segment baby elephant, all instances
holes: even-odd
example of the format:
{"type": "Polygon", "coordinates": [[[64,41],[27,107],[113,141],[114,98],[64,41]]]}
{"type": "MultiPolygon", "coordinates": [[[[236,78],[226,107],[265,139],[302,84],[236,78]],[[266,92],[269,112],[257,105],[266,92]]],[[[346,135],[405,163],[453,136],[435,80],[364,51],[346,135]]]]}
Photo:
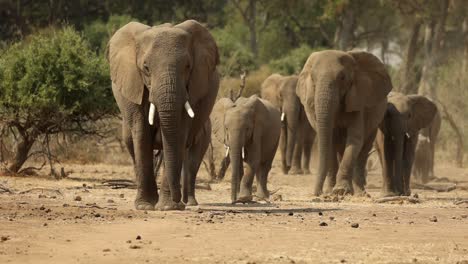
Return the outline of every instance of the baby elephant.
{"type": "Polygon", "coordinates": [[[406,195],[411,195],[410,184],[410,177],[415,155],[416,144],[418,140],[419,131],[423,128],[428,126],[436,114],[437,110],[436,105],[426,97],[421,95],[406,95],[399,93],[390,93],[388,97],[388,104],[384,119],[380,126],[375,143],[381,161],[384,179],[383,180],[383,196],[406,195]]]}
{"type": "Polygon", "coordinates": [[[279,140],[281,127],[280,112],[271,103],[256,96],[252,96],[248,98],[241,97],[234,103],[231,99],[225,98],[220,99],[215,105],[211,114],[211,118],[214,134],[217,139],[225,145],[226,151],[226,156],[229,155],[232,165],[231,198],[233,203],[252,201],[252,187],[254,175],[256,175],[257,183],[257,191],[256,196],[260,199],[266,199],[270,196],[267,187],[267,179],[277,148],[279,140]],[[245,173],[242,160],[246,165],[245,173]]]}

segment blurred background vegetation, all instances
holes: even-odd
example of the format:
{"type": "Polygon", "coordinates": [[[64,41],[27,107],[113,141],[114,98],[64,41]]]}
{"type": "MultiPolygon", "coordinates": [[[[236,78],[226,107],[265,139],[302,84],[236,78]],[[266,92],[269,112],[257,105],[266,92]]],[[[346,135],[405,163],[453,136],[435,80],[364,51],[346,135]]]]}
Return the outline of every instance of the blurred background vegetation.
{"type": "MultiPolygon", "coordinates": [[[[39,133],[37,124],[32,128],[37,142],[44,142],[50,136],[54,137],[53,151],[62,160],[82,160],[86,162],[122,162],[122,158],[109,160],[109,155],[98,155],[112,144],[119,150],[123,149],[118,140],[119,131],[115,108],[110,90],[110,82],[107,63],[104,59],[105,48],[108,40],[117,29],[133,20],[152,25],[168,22],[178,23],[187,19],[196,19],[208,27],[217,41],[221,57],[220,71],[222,75],[220,96],[227,96],[230,89],[238,89],[240,82],[239,74],[244,70],[248,72],[244,96],[257,93],[262,81],[273,72],[289,75],[299,73],[310,52],[325,49],[361,49],[374,53],[388,66],[396,91],[425,94],[442,103],[444,121],[437,153],[438,158],[461,165],[464,159],[458,153],[468,149],[468,143],[464,135],[467,128],[468,100],[468,6],[466,0],[162,0],[0,0],[0,71],[1,159],[5,161],[16,154],[14,150],[21,140],[19,129],[23,129],[28,120],[23,115],[29,110],[46,109],[56,122],[71,118],[51,114],[51,109],[74,116],[75,123],[63,123],[60,127],[74,127],[74,129],[44,130],[39,133]],[[14,127],[12,120],[21,121],[22,128],[14,127]],[[75,144],[73,149],[64,143],[75,144]],[[89,155],[80,154],[80,148],[89,155]],[[17,97],[27,97],[18,101],[17,97]]],[[[53,155],[44,144],[30,144],[39,153],[53,155]]]]}

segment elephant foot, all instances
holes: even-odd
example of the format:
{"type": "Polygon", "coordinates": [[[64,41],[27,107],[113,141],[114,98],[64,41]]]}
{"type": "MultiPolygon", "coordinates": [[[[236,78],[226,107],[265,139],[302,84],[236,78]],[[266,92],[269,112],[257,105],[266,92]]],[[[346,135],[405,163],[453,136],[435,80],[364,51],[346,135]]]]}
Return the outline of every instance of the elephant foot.
{"type": "Polygon", "coordinates": [[[283,174],[286,174],[284,175],[288,174],[290,168],[287,166],[282,166],[282,170],[283,174]]]}
{"type": "Polygon", "coordinates": [[[158,201],[158,196],[157,192],[154,193],[150,192],[148,193],[152,193],[152,195],[146,194],[144,194],[140,191],[138,191],[137,196],[135,199],[134,204],[136,209],[139,210],[153,210],[155,209],[155,205],[158,201]]]}
{"type": "Polygon", "coordinates": [[[184,203],[185,203],[186,206],[197,206],[198,204],[198,203],[194,196],[189,196],[184,203]]]}
{"type": "Polygon", "coordinates": [[[174,211],[176,210],[181,211],[185,210],[185,204],[184,204],[181,202],[175,202],[171,200],[167,200],[165,201],[160,201],[156,204],[155,208],[158,210],[163,211],[174,211]]]}
{"type": "Polygon", "coordinates": [[[354,190],[354,194],[358,196],[366,196],[368,195],[366,191],[364,186],[355,184],[353,186],[354,190]]]}
{"type": "Polygon", "coordinates": [[[348,183],[341,183],[343,184],[338,184],[333,188],[332,193],[334,195],[342,196],[347,195],[351,195],[353,194],[353,190],[350,184],[348,183]]]}
{"type": "Polygon", "coordinates": [[[400,195],[391,190],[382,190],[380,196],[383,197],[391,197],[398,196],[400,195]]]}
{"type": "Polygon", "coordinates": [[[311,174],[311,171],[308,169],[304,169],[303,174],[311,174]]]}
{"type": "Polygon", "coordinates": [[[288,174],[293,175],[305,174],[303,173],[305,172],[301,169],[296,167],[292,167],[289,171],[288,174]]]}
{"type": "Polygon", "coordinates": [[[252,195],[248,195],[250,196],[242,196],[240,197],[236,200],[232,202],[232,204],[243,203],[243,204],[248,203],[253,203],[253,199],[252,195]]]}
{"type": "Polygon", "coordinates": [[[265,200],[269,199],[269,193],[268,191],[264,192],[266,191],[257,191],[255,197],[261,200],[265,200]]]}

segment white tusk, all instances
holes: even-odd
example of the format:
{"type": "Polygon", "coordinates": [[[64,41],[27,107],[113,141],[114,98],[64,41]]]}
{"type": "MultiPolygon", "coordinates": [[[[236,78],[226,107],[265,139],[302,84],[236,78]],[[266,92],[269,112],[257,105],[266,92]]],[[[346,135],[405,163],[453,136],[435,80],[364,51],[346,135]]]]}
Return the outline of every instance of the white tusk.
{"type": "Polygon", "coordinates": [[[242,159],[246,158],[245,157],[244,147],[242,147],[242,159]]]}
{"type": "Polygon", "coordinates": [[[229,153],[230,147],[226,145],[224,145],[226,149],[225,156],[226,157],[228,157],[229,153]]]}
{"type": "Polygon", "coordinates": [[[154,121],[155,110],[155,106],[152,102],[150,105],[148,120],[150,125],[153,125],[154,121]]]}
{"type": "Polygon", "coordinates": [[[188,101],[187,100],[184,106],[188,114],[191,118],[194,118],[194,114],[195,115],[193,110],[190,105],[188,101]]]}
{"type": "Polygon", "coordinates": [[[283,111],[281,114],[281,120],[283,123],[285,114],[283,111]]]}
{"type": "Polygon", "coordinates": [[[405,134],[408,139],[410,138],[410,137],[409,133],[407,133],[405,134]]]}

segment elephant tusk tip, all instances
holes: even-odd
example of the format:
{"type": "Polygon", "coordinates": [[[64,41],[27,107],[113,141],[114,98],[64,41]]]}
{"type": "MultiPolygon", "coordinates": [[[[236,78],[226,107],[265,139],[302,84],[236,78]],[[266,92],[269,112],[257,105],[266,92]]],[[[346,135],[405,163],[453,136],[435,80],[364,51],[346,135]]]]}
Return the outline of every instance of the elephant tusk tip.
{"type": "Polygon", "coordinates": [[[186,110],[188,115],[192,118],[194,118],[195,114],[188,101],[187,101],[184,106],[186,110]]]}
{"type": "Polygon", "coordinates": [[[155,106],[155,105],[151,103],[150,106],[149,112],[148,119],[149,124],[152,125],[154,124],[155,106]]]}
{"type": "Polygon", "coordinates": [[[283,123],[285,115],[285,114],[283,111],[281,114],[281,120],[283,123]]]}

